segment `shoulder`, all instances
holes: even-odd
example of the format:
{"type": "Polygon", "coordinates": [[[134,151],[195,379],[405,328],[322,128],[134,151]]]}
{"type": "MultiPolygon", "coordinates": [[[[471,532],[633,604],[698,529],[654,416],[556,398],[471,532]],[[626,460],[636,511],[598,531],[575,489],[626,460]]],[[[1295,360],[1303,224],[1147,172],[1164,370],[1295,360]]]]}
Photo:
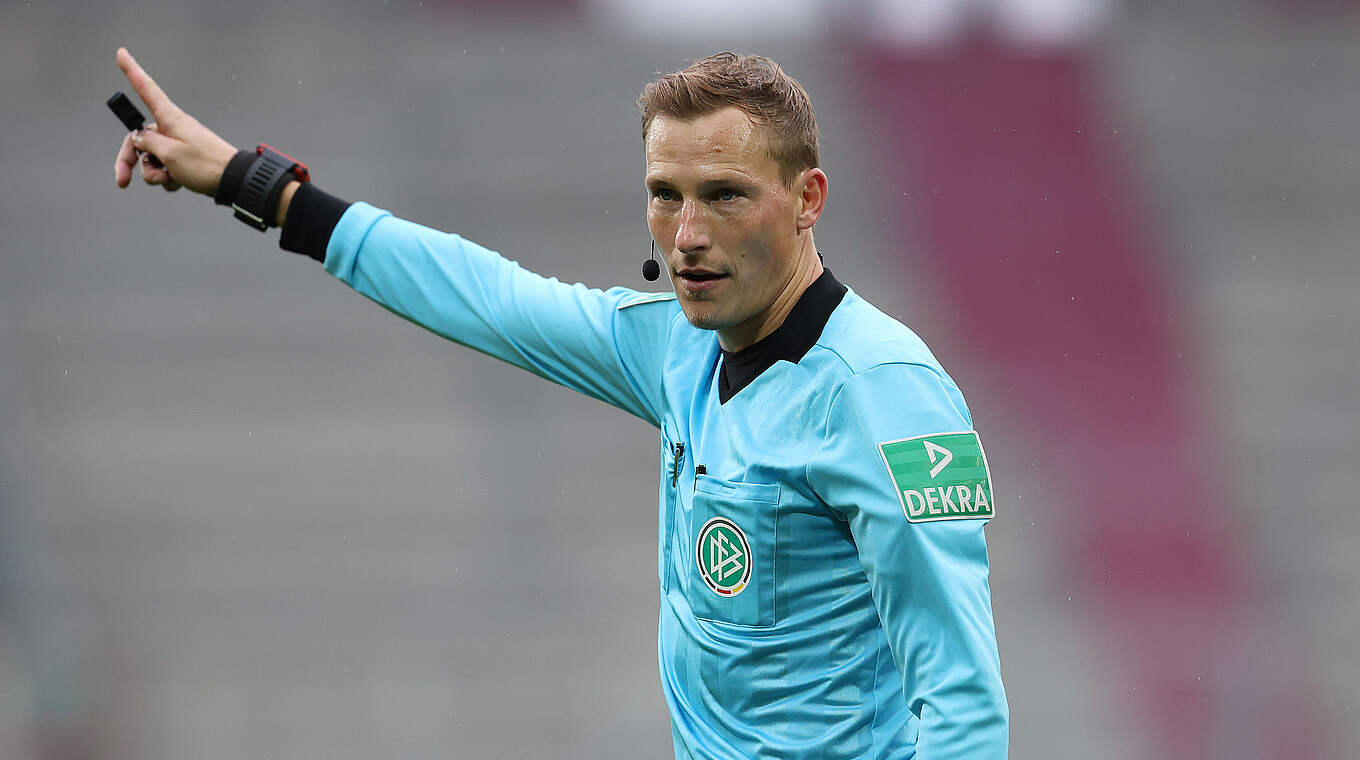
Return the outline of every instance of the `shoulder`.
{"type": "Polygon", "coordinates": [[[648,304],[664,304],[673,309],[678,309],[675,292],[643,292],[621,287],[611,288],[608,292],[617,298],[616,309],[621,310],[648,304]]]}
{"type": "Polygon", "coordinates": [[[828,420],[833,416],[870,414],[882,418],[909,417],[922,424],[928,421],[972,424],[962,393],[923,340],[903,323],[879,310],[850,290],[833,313],[816,345],[806,358],[820,380],[818,392],[828,420]]]}
{"type": "Polygon", "coordinates": [[[890,316],[849,290],[841,303],[832,314],[812,352],[817,354],[818,363],[823,364],[832,385],[837,386],[858,375],[924,371],[935,374],[949,385],[955,385],[928,346],[916,333],[900,321],[890,316]]]}
{"type": "Polygon", "coordinates": [[[662,324],[672,327],[675,320],[682,317],[683,313],[673,292],[648,292],[617,286],[605,292],[613,299],[615,318],[621,323],[644,323],[653,325],[662,324]]]}
{"type": "Polygon", "coordinates": [[[648,331],[663,329],[669,333],[672,329],[677,318],[683,316],[674,292],[651,292],[639,291],[617,285],[604,292],[612,300],[615,323],[624,329],[644,329],[648,331]]]}

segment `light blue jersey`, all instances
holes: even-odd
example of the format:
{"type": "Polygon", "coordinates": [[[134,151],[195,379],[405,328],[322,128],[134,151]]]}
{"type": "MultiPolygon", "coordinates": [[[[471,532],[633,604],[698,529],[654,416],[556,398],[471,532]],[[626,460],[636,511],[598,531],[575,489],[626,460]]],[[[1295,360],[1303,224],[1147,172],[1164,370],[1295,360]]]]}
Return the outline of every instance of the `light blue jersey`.
{"type": "Polygon", "coordinates": [[[473,242],[397,218],[364,202],[346,209],[327,244],[324,267],[381,306],[446,337],[623,409],[660,428],[659,548],[661,684],[671,713],[675,755],[682,760],[733,760],[739,758],[919,758],[926,760],[1006,757],[1009,722],[993,625],[983,527],[992,513],[990,476],[961,392],[915,334],[850,291],[836,305],[812,348],[796,362],[779,361],[720,403],[718,336],[690,325],[671,294],[647,294],[619,287],[601,291],[538,276],[473,242]]]}

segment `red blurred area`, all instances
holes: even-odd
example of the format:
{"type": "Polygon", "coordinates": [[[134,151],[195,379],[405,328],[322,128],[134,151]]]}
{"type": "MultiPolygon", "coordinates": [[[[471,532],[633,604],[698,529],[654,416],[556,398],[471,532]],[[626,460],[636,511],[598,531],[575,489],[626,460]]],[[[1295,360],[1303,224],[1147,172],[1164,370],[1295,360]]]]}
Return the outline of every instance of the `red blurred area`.
{"type": "Polygon", "coordinates": [[[1033,463],[1046,477],[1073,535],[1060,572],[1097,601],[1092,610],[1101,620],[1105,652],[1132,686],[1126,690],[1166,758],[1221,757],[1225,745],[1251,746],[1253,756],[1316,758],[1329,756],[1312,686],[1293,672],[1283,645],[1272,660],[1251,656],[1261,645],[1236,506],[1229,501],[1203,399],[1185,357],[1196,349],[1178,320],[1185,312],[1171,273],[1164,268],[1156,228],[1141,210],[1127,142],[1101,111],[1092,64],[1081,52],[1034,55],[976,41],[946,52],[921,55],[878,49],[865,55],[864,100],[872,104],[889,175],[912,188],[906,195],[923,252],[899,251],[905,276],[925,269],[944,290],[938,295],[972,359],[1011,387],[1016,418],[1031,434],[1033,463]]]}

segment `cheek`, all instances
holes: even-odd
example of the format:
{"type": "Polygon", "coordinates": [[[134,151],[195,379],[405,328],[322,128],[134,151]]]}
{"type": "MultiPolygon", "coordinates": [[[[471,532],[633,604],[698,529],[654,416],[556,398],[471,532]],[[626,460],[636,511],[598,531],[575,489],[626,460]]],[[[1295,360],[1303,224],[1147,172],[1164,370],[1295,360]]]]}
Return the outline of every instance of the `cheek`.
{"type": "Polygon", "coordinates": [[[776,248],[776,243],[785,224],[785,211],[779,203],[764,203],[752,209],[740,226],[742,231],[740,245],[746,256],[753,264],[763,265],[768,262],[776,248]]]}
{"type": "Polygon", "coordinates": [[[778,236],[777,229],[777,221],[774,214],[770,213],[770,209],[761,209],[760,213],[752,214],[741,227],[741,235],[737,242],[736,254],[750,268],[764,271],[770,267],[775,248],[775,242],[778,236]]]}
{"type": "Polygon", "coordinates": [[[766,270],[770,265],[772,246],[771,236],[764,230],[755,230],[753,234],[749,234],[741,240],[739,256],[747,267],[756,270],[766,270]]]}
{"type": "Polygon", "coordinates": [[[671,215],[657,212],[649,209],[645,219],[653,237],[660,243],[664,245],[669,241],[674,240],[676,227],[674,220],[671,215]]]}

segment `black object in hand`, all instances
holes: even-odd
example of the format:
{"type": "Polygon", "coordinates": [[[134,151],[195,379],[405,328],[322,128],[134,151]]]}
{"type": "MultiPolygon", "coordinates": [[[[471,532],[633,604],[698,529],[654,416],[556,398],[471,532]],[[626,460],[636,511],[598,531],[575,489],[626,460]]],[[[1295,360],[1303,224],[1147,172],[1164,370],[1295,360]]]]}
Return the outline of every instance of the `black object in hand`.
{"type": "MultiPolygon", "coordinates": [[[[143,129],[146,120],[140,111],[123,92],[118,91],[106,103],[129,131],[137,131],[143,129]]],[[[150,157],[150,163],[157,168],[165,168],[160,160],[155,156],[148,153],[150,157]]]]}

